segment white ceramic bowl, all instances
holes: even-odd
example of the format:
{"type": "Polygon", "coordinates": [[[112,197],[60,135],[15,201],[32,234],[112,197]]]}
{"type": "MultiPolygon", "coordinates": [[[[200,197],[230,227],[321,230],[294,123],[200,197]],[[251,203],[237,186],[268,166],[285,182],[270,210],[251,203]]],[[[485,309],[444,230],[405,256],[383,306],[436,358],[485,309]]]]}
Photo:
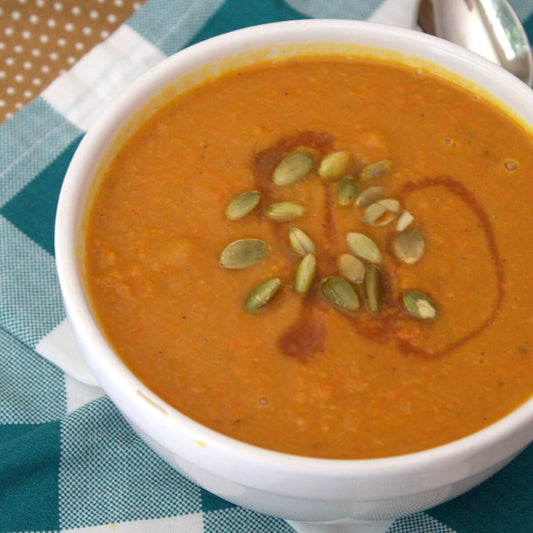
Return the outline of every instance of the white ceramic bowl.
{"type": "Polygon", "coordinates": [[[499,101],[533,128],[533,91],[503,70],[454,45],[420,33],[352,21],[313,20],[277,23],[233,32],[195,45],[169,58],[140,78],[114,102],[87,133],[74,156],[63,185],[57,213],[55,246],[58,271],[68,316],[79,345],[93,373],[113,401],[142,438],[171,465],[204,488],[228,500],[249,508],[288,519],[326,522],[350,518],[363,521],[386,520],[426,509],[454,497],[478,484],[502,467],[531,442],[533,435],[533,399],[490,427],[455,442],[425,451],[397,457],[367,460],[330,460],[292,456],[255,447],[218,434],[181,414],[153,394],[130,372],[113,351],[99,328],[85,292],[79,248],[91,182],[99,161],[129,117],[168,84],[185,75],[189,76],[189,84],[218,69],[263,57],[301,53],[301,43],[316,42],[320,50],[358,50],[366,54],[387,57],[396,50],[396,57],[413,64],[433,63],[469,80],[499,101]],[[215,66],[198,72],[197,68],[207,63],[215,66]],[[258,48],[262,53],[250,53],[258,48]]]}

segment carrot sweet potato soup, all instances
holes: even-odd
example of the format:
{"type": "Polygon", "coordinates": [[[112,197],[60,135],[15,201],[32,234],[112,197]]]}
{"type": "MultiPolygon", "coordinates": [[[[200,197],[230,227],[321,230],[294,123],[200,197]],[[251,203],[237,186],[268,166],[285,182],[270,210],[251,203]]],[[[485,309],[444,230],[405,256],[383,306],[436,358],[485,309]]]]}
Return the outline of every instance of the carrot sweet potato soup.
{"type": "Polygon", "coordinates": [[[151,390],[186,415],[222,433],[259,446],[295,454],[335,458],[371,458],[418,451],[465,436],[496,421],[531,397],[533,384],[533,142],[529,133],[494,105],[464,89],[422,70],[368,59],[311,57],[260,64],[222,75],[185,92],[159,110],[126,141],[107,168],[91,209],[85,244],[87,280],[94,307],[107,337],[127,365],[151,390]]]}

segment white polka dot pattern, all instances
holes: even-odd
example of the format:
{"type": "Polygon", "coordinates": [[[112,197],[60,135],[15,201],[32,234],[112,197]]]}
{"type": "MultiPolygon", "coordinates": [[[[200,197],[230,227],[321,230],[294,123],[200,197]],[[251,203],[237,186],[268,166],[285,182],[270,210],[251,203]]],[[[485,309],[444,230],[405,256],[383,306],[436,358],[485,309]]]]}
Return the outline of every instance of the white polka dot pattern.
{"type": "Polygon", "coordinates": [[[127,0],[3,0],[0,4],[0,82],[0,122],[9,117],[16,111],[24,106],[55,78],[66,71],[84,54],[100,41],[106,38],[140,6],[142,2],[127,0]]]}

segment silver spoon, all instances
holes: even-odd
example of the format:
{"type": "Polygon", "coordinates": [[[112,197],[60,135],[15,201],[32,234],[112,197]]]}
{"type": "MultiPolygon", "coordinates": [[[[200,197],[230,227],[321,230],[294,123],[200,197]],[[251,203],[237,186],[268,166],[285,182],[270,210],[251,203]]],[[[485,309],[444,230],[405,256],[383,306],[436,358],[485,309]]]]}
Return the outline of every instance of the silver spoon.
{"type": "Polygon", "coordinates": [[[533,80],[533,63],[531,50],[526,33],[514,11],[506,0],[421,0],[418,11],[418,23],[423,31],[456,43],[502,66],[530,86],[533,80]]]}

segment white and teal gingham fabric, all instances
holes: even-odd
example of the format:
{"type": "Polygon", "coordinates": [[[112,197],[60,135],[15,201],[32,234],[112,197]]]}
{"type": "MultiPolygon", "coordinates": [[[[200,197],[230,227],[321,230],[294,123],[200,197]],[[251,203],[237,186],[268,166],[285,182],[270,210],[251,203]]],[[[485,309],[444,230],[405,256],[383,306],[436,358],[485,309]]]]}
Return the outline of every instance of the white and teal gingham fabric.
{"type": "MultiPolygon", "coordinates": [[[[65,318],[54,262],[53,229],[57,198],[67,166],[81,138],[105,105],[133,79],[167,56],[192,43],[237,28],[281,20],[322,16],[367,19],[405,27],[413,23],[416,0],[310,0],[297,12],[281,0],[149,0],[106,41],[89,52],[72,69],[54,82],[37,98],[0,126],[0,533],[33,532],[120,532],[253,533],[318,532],[317,528],[287,522],[235,506],[203,490],[174,471],[141,442],[97,384],[78,353],[65,318]]],[[[373,533],[533,533],[533,447],[529,447],[505,469],[468,494],[424,513],[368,528],[373,533]]],[[[529,34],[533,38],[533,1],[512,1],[529,34]]]]}

